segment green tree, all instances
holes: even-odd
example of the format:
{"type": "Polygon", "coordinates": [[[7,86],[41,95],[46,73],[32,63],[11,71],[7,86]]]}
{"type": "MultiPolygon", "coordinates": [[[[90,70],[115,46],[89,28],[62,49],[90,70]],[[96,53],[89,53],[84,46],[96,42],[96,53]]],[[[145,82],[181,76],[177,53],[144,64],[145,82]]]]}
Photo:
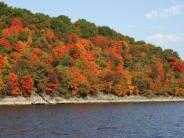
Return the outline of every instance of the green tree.
{"type": "Polygon", "coordinates": [[[52,18],[51,23],[51,28],[55,31],[59,32],[64,35],[70,34],[73,30],[73,26],[71,22],[71,19],[66,16],[62,15],[55,18],[52,18]]]}
{"type": "Polygon", "coordinates": [[[121,35],[116,32],[109,27],[107,26],[102,26],[98,27],[98,29],[99,34],[101,34],[101,35],[110,37],[111,39],[118,40],[121,38],[121,35]]]}
{"type": "Polygon", "coordinates": [[[87,38],[96,37],[96,36],[98,32],[98,30],[95,24],[93,23],[91,23],[87,21],[84,19],[80,19],[74,23],[76,31],[81,37],[87,38]]]}

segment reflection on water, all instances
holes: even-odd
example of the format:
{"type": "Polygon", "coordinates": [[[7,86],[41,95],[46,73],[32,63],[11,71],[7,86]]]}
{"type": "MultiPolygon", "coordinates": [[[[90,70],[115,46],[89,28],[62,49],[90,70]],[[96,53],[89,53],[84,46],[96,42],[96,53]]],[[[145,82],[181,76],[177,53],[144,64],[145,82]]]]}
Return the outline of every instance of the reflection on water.
{"type": "Polygon", "coordinates": [[[180,138],[184,136],[184,103],[141,103],[137,104],[88,104],[64,105],[42,106],[0,106],[0,137],[5,138],[72,138],[145,138],[180,138]]]}

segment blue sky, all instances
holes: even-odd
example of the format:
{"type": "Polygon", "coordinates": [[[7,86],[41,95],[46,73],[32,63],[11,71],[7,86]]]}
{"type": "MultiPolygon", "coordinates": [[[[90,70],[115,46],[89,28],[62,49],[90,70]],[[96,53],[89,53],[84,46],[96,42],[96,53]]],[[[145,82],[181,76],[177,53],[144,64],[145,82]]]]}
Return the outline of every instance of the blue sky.
{"type": "Polygon", "coordinates": [[[70,17],[74,22],[80,18],[84,18],[99,25],[107,25],[120,32],[125,35],[133,36],[137,40],[144,40],[152,43],[163,48],[168,48],[173,49],[178,52],[184,60],[184,0],[51,0],[0,0],[14,7],[19,7],[28,9],[35,13],[40,12],[47,14],[51,16],[66,15],[70,17]]]}

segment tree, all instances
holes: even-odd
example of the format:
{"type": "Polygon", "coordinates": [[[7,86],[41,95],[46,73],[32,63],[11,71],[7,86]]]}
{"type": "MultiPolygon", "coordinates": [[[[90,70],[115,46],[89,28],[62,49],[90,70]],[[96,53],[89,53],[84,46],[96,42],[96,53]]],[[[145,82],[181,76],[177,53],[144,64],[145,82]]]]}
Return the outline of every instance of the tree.
{"type": "Polygon", "coordinates": [[[179,58],[179,57],[178,53],[174,51],[171,49],[165,49],[163,52],[163,54],[167,60],[169,60],[173,58],[174,57],[179,58]]]}
{"type": "Polygon", "coordinates": [[[98,30],[94,23],[91,23],[87,21],[84,19],[80,19],[74,23],[76,30],[76,31],[80,36],[84,38],[88,38],[95,37],[97,35],[98,31],[98,30]]]}
{"type": "Polygon", "coordinates": [[[69,67],[66,67],[62,65],[58,65],[56,68],[56,70],[58,74],[59,78],[58,76],[59,83],[60,81],[58,91],[61,96],[70,96],[70,91],[72,86],[70,85],[72,85],[71,82],[72,77],[70,71],[69,72],[69,67]]]}
{"type": "Polygon", "coordinates": [[[100,35],[106,36],[112,38],[110,39],[119,40],[121,37],[121,35],[116,32],[109,27],[107,26],[100,26],[99,28],[98,26],[98,31],[100,35]]]}
{"type": "Polygon", "coordinates": [[[25,75],[23,78],[23,96],[28,97],[30,96],[33,89],[33,83],[32,79],[30,75],[25,75]]]}
{"type": "Polygon", "coordinates": [[[157,68],[158,76],[161,78],[159,79],[164,79],[164,72],[163,63],[158,59],[156,59],[157,68]]]}
{"type": "Polygon", "coordinates": [[[70,34],[73,30],[73,26],[71,22],[71,19],[66,16],[65,16],[61,15],[63,16],[59,16],[55,18],[52,18],[51,21],[51,27],[54,31],[59,32],[64,35],[70,34]]]}
{"type": "Polygon", "coordinates": [[[0,1],[0,92],[9,92],[10,95],[17,96],[30,96],[33,90],[38,93],[43,93],[51,95],[69,96],[76,96],[80,97],[100,93],[100,92],[111,93],[120,96],[135,94],[150,96],[155,95],[163,95],[184,96],[184,62],[175,51],[168,49],[164,50],[151,44],[148,44],[143,41],[137,41],[133,38],[128,36],[124,36],[107,26],[98,26],[84,19],[80,19],[72,24],[70,17],[62,15],[57,17],[53,17],[40,13],[34,14],[25,9],[15,8],[9,7],[0,1]]]}
{"type": "Polygon", "coordinates": [[[84,74],[77,68],[75,67],[71,67],[70,69],[71,77],[72,77],[71,84],[72,82],[71,89],[72,95],[74,96],[78,94],[85,94],[89,93],[89,89],[86,89],[89,87],[88,80],[84,74]]]}
{"type": "Polygon", "coordinates": [[[20,87],[20,86],[17,75],[15,73],[11,72],[10,72],[8,76],[8,87],[9,91],[12,96],[18,96],[22,95],[22,93],[20,87]]]}

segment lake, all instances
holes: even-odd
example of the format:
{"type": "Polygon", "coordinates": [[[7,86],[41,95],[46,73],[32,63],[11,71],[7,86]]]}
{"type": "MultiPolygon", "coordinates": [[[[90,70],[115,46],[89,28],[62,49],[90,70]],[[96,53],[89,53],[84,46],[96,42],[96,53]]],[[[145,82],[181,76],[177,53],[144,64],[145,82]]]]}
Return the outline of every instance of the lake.
{"type": "Polygon", "coordinates": [[[9,106],[0,106],[0,137],[3,138],[71,138],[180,138],[184,136],[184,103],[126,103],[128,104],[122,103],[124,104],[73,104],[57,105],[53,105],[9,106]]]}

